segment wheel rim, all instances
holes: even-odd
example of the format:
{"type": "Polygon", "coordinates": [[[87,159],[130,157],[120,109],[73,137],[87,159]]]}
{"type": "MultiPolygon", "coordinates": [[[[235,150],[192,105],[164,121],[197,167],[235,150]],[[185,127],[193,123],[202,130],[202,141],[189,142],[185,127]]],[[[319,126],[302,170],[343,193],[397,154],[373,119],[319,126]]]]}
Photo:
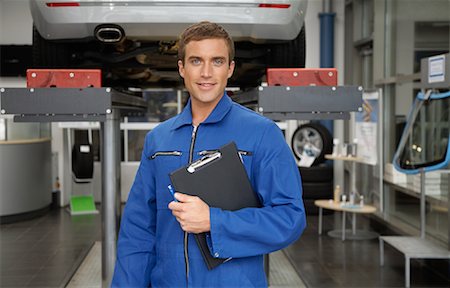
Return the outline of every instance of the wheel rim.
{"type": "Polygon", "coordinates": [[[318,131],[309,127],[305,127],[296,131],[296,132],[293,136],[293,150],[297,157],[300,158],[306,155],[311,157],[315,157],[315,158],[319,157],[323,149],[323,139],[318,131]]]}

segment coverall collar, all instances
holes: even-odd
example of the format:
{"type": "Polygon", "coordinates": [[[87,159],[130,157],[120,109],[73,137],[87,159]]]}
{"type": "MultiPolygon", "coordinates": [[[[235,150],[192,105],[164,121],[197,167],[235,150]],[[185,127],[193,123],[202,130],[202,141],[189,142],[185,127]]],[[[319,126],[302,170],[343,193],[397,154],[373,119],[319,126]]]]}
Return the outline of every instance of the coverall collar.
{"type": "MultiPolygon", "coordinates": [[[[212,112],[202,124],[213,123],[220,122],[230,110],[232,106],[232,100],[228,96],[225,91],[224,94],[212,112]]],[[[192,125],[192,116],[191,103],[191,99],[189,99],[188,102],[183,110],[178,116],[178,117],[172,126],[172,130],[175,130],[185,125],[192,125]]]]}

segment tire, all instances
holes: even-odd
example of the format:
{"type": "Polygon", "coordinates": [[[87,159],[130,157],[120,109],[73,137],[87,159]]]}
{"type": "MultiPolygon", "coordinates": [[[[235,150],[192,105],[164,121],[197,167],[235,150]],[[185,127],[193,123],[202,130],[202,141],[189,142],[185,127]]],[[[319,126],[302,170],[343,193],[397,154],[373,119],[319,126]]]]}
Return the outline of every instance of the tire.
{"type": "Polygon", "coordinates": [[[297,37],[293,40],[287,43],[273,45],[271,48],[269,68],[305,68],[306,49],[306,45],[305,26],[304,24],[297,37]]]}
{"type": "Polygon", "coordinates": [[[64,43],[58,43],[46,40],[40,35],[35,26],[33,26],[33,45],[32,49],[33,57],[33,64],[34,68],[70,68],[70,64],[71,54],[69,50],[69,46],[64,43]]]}
{"type": "Polygon", "coordinates": [[[76,183],[86,183],[91,181],[93,177],[94,161],[92,145],[88,144],[75,143],[72,149],[72,172],[76,183]],[[81,152],[82,146],[89,147],[89,151],[81,152]]]}
{"type": "Polygon", "coordinates": [[[299,126],[292,136],[291,146],[293,151],[296,158],[299,159],[305,155],[316,157],[312,165],[313,166],[317,165],[325,161],[325,154],[330,154],[333,148],[332,137],[330,133],[327,128],[322,125],[318,123],[310,123],[299,126]]]}
{"type": "Polygon", "coordinates": [[[334,177],[333,170],[333,166],[328,166],[324,164],[308,167],[299,167],[299,170],[301,177],[303,183],[308,182],[308,183],[327,182],[332,182],[334,177]]]}
{"type": "Polygon", "coordinates": [[[333,197],[333,182],[316,183],[304,182],[302,183],[303,191],[303,199],[315,199],[313,200],[322,199],[332,199],[333,197]]]}

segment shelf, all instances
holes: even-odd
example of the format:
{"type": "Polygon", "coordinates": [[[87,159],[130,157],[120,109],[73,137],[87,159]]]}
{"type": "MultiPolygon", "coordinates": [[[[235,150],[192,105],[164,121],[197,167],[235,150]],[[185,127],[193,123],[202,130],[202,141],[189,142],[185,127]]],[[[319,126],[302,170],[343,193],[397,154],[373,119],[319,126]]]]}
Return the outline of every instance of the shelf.
{"type": "Polygon", "coordinates": [[[325,157],[326,159],[333,160],[337,160],[350,161],[364,163],[364,159],[360,157],[349,156],[335,155],[330,154],[326,154],[325,157]]]}
{"type": "MultiPolygon", "coordinates": [[[[420,198],[420,193],[416,192],[409,188],[405,186],[394,183],[384,179],[383,182],[395,188],[396,190],[408,195],[418,198],[420,198]]],[[[430,204],[434,204],[442,206],[447,206],[448,204],[448,196],[446,195],[426,195],[426,201],[430,203],[430,204]]]]}

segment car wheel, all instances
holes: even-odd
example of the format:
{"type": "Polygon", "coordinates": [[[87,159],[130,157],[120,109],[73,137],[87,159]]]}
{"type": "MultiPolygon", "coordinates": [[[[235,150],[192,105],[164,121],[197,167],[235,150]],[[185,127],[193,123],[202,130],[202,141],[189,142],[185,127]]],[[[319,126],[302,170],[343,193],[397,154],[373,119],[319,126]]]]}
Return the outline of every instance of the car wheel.
{"type": "Polygon", "coordinates": [[[36,68],[70,68],[70,59],[71,55],[67,44],[63,43],[56,43],[45,39],[40,35],[35,26],[33,26],[33,45],[32,49],[33,57],[33,66],[36,68]]]}
{"type": "Polygon", "coordinates": [[[270,59],[269,67],[274,68],[305,68],[306,46],[305,26],[303,26],[298,36],[293,40],[287,43],[273,45],[271,48],[270,59]]]}
{"type": "Polygon", "coordinates": [[[317,165],[325,161],[325,154],[330,154],[332,151],[332,137],[330,133],[326,127],[318,123],[310,123],[299,126],[294,133],[292,137],[291,147],[297,159],[301,159],[301,157],[307,156],[314,157],[315,159],[312,165],[317,165]]]}

